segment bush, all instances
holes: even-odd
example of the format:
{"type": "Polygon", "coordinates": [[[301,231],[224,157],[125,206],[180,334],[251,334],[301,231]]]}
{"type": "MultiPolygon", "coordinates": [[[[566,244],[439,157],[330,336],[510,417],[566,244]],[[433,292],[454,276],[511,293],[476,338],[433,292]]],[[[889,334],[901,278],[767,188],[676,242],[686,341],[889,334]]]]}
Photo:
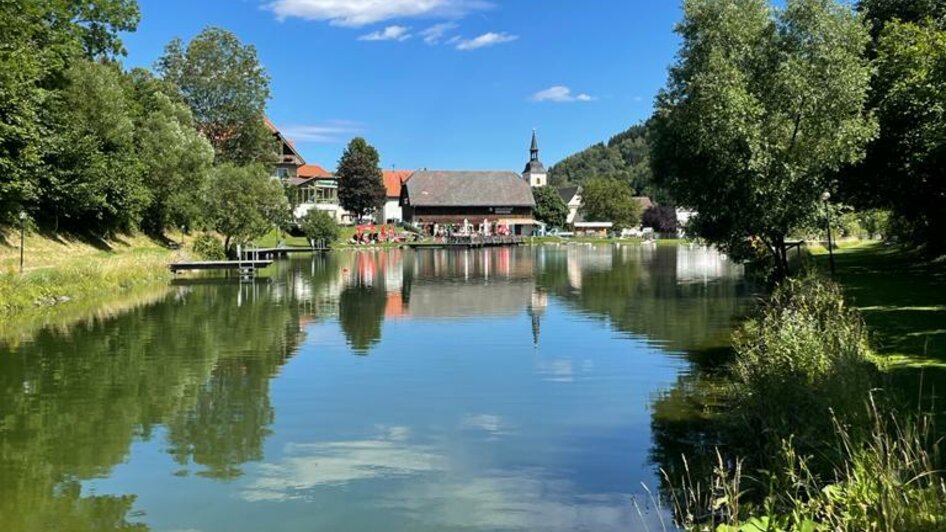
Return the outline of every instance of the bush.
{"type": "Polygon", "coordinates": [[[662,234],[676,234],[678,227],[678,223],[675,208],[668,206],[650,206],[642,215],[642,226],[653,228],[655,232],[662,234]]]}
{"type": "Polygon", "coordinates": [[[311,209],[299,222],[299,226],[303,233],[309,241],[324,242],[326,246],[330,246],[338,240],[340,232],[338,225],[329,213],[316,209],[311,209]]]}
{"type": "Polygon", "coordinates": [[[196,238],[192,244],[192,249],[197,255],[206,260],[226,260],[226,255],[223,244],[218,238],[211,234],[207,233],[203,233],[196,238]]]}
{"type": "Polygon", "coordinates": [[[834,283],[812,276],[786,280],[774,292],[757,317],[745,323],[734,335],[735,360],[731,367],[733,380],[729,392],[730,410],[728,414],[738,446],[747,457],[761,466],[778,451],[783,440],[794,437],[796,447],[804,452],[816,452],[827,459],[834,430],[832,412],[841,423],[863,426],[864,410],[863,406],[873,382],[874,372],[866,327],[858,312],[845,304],[840,287],[834,283]]]}

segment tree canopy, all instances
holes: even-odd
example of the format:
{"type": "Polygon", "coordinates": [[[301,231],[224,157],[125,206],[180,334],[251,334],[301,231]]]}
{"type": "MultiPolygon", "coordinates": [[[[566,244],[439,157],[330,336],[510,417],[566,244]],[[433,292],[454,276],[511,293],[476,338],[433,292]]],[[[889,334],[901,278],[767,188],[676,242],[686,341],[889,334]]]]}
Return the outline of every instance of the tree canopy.
{"type": "Polygon", "coordinates": [[[582,199],[581,214],[588,221],[613,222],[615,230],[633,227],[640,223],[641,213],[641,205],[634,197],[633,191],[627,183],[618,179],[602,178],[594,178],[587,181],[582,187],[582,199]]]}
{"type": "Polygon", "coordinates": [[[537,220],[546,224],[550,227],[564,227],[568,214],[568,208],[561,196],[555,188],[548,186],[533,188],[533,193],[536,204],[534,213],[537,220]]]}
{"type": "Polygon", "coordinates": [[[224,246],[228,254],[232,256],[236,245],[243,245],[263,236],[276,227],[286,227],[290,215],[288,202],[281,184],[268,176],[266,169],[261,166],[238,166],[228,163],[216,167],[205,194],[206,222],[208,227],[216,231],[224,237],[224,246]]]}
{"type": "Polygon", "coordinates": [[[266,103],[270,96],[270,79],[260,62],[254,45],[245,45],[232,33],[221,28],[211,27],[203,30],[185,47],[180,39],[173,39],[155,66],[165,79],[177,87],[190,107],[200,130],[210,141],[213,146],[218,162],[230,162],[238,164],[273,163],[277,154],[277,146],[263,119],[266,103]]]}
{"type": "Polygon", "coordinates": [[[881,135],[868,145],[867,156],[862,163],[844,169],[841,174],[844,199],[863,209],[877,208],[892,209],[900,235],[912,243],[924,245],[935,254],[946,251],[946,154],[946,22],[946,3],[922,0],[866,0],[859,4],[873,22],[875,69],[870,107],[879,119],[881,135]]]}
{"type": "Polygon", "coordinates": [[[373,212],[383,204],[386,195],[378,151],[363,138],[357,137],[350,141],[339,161],[337,170],[339,202],[343,208],[355,214],[358,219],[373,212]]]}
{"type": "Polygon", "coordinates": [[[673,192],[680,205],[697,211],[690,230],[738,256],[745,256],[757,241],[773,260],[777,277],[787,275],[786,236],[817,213],[823,192],[834,187],[830,177],[842,166],[862,159],[866,143],[876,134],[876,123],[864,110],[867,101],[871,68],[865,53],[870,37],[864,20],[848,6],[822,0],[788,0],[784,9],[773,8],[764,0],[688,0],[684,2],[684,21],[676,28],[683,40],[677,64],[672,67],[667,87],[659,94],[652,135],[652,154],[656,183],[673,192]]]}

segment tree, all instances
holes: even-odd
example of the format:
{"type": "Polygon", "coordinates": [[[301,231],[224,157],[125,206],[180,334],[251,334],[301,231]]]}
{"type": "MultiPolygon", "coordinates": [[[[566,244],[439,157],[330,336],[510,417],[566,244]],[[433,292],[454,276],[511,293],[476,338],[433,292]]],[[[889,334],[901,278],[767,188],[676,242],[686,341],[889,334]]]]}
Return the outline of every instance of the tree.
{"type": "Polygon", "coordinates": [[[615,179],[601,178],[595,178],[586,182],[582,188],[582,202],[581,211],[585,219],[589,221],[612,222],[615,230],[632,227],[639,224],[641,213],[641,205],[634,197],[633,192],[627,183],[615,179]]]}
{"type": "Polygon", "coordinates": [[[205,194],[205,207],[206,223],[209,228],[218,232],[224,237],[224,246],[228,254],[233,256],[235,245],[243,245],[266,234],[275,227],[285,226],[290,215],[288,203],[280,183],[268,176],[265,168],[259,165],[242,167],[229,164],[216,167],[205,194]]]}
{"type": "Polygon", "coordinates": [[[57,127],[48,136],[44,157],[46,168],[40,179],[39,215],[41,220],[73,230],[89,230],[105,233],[132,229],[138,222],[142,211],[147,202],[147,190],[142,181],[140,162],[135,151],[134,141],[135,127],[123,74],[117,65],[77,59],[64,74],[67,85],[51,100],[51,107],[58,119],[57,127]]]}
{"type": "Polygon", "coordinates": [[[324,242],[326,246],[330,246],[338,240],[339,236],[339,228],[333,217],[327,212],[317,209],[311,209],[306,214],[299,222],[300,228],[310,242],[324,242]]]}
{"type": "Polygon", "coordinates": [[[556,227],[560,228],[565,225],[569,211],[567,206],[556,189],[548,186],[533,188],[533,193],[536,204],[535,213],[536,219],[546,224],[550,227],[556,227]]]}
{"type": "Polygon", "coordinates": [[[904,231],[898,235],[913,243],[927,246],[928,251],[937,254],[946,251],[946,157],[946,49],[946,4],[917,1],[892,4],[878,1],[863,2],[875,24],[878,37],[874,49],[876,71],[872,85],[871,105],[880,121],[880,136],[869,145],[864,162],[841,172],[844,198],[862,210],[874,208],[892,209],[897,222],[895,226],[904,231]]]}
{"type": "Polygon", "coordinates": [[[652,206],[645,210],[642,216],[642,226],[652,228],[655,232],[665,234],[673,234],[677,232],[678,226],[678,222],[675,208],[670,206],[652,206]]]}
{"type": "Polygon", "coordinates": [[[145,70],[132,71],[132,77],[137,108],[135,144],[142,164],[142,175],[149,195],[141,225],[145,230],[158,235],[167,228],[194,227],[201,217],[200,191],[204,189],[213,163],[213,149],[209,142],[197,131],[189,108],[183,102],[174,100],[168,93],[174,94],[164,84],[145,70]]]}
{"type": "Polygon", "coordinates": [[[375,211],[383,204],[386,194],[377,150],[369,144],[362,138],[358,137],[350,141],[339,162],[336,174],[338,179],[338,193],[340,205],[360,219],[375,211]]]}
{"type": "Polygon", "coordinates": [[[683,40],[678,63],[672,67],[667,87],[659,94],[652,135],[652,159],[657,184],[672,192],[679,206],[697,211],[690,228],[710,242],[719,245],[737,258],[749,258],[755,242],[773,259],[776,278],[788,274],[787,236],[817,212],[823,191],[833,188],[830,176],[843,165],[861,160],[866,142],[876,133],[876,123],[865,111],[871,67],[864,54],[870,38],[864,20],[849,8],[832,0],[788,0],[784,9],[771,8],[765,0],[688,0],[684,2],[684,19],[677,29],[683,40]]]}
{"type": "Polygon", "coordinates": [[[242,44],[234,34],[221,28],[210,27],[205,29],[192,40],[185,49],[180,39],[175,39],[168,44],[156,67],[165,79],[177,86],[190,107],[200,130],[212,143],[218,162],[230,162],[242,165],[254,163],[274,163],[277,155],[277,143],[263,121],[266,103],[270,96],[270,80],[260,62],[254,46],[242,44]]]}
{"type": "Polygon", "coordinates": [[[38,178],[45,173],[42,162],[50,133],[61,130],[61,118],[54,108],[52,100],[67,81],[64,73],[73,61],[84,57],[102,59],[125,52],[118,35],[121,31],[134,31],[139,19],[137,4],[134,0],[92,0],[81,2],[38,2],[34,0],[4,0],[0,4],[0,121],[0,222],[9,221],[19,209],[41,211],[36,201],[40,193],[38,178]]]}

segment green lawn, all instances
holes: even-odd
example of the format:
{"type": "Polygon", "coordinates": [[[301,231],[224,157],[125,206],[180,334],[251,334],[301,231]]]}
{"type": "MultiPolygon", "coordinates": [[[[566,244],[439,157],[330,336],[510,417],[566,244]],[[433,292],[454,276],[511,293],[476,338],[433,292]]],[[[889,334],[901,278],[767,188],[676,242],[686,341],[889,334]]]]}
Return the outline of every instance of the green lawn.
{"type": "MultiPolygon", "coordinates": [[[[854,304],[861,310],[868,325],[874,333],[875,349],[890,362],[896,364],[946,366],[946,260],[932,261],[918,254],[895,247],[889,247],[877,242],[861,242],[844,246],[835,252],[837,278],[854,304]]],[[[828,272],[828,256],[825,248],[813,248],[812,253],[819,268],[828,272]]]]}

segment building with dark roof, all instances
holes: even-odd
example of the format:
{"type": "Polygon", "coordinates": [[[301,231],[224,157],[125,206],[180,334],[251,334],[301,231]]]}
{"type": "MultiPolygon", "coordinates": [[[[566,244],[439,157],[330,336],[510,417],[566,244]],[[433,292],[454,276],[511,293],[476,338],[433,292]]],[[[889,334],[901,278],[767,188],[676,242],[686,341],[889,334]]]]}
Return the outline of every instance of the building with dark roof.
{"type": "Polygon", "coordinates": [[[446,225],[462,225],[467,223],[479,228],[485,220],[492,225],[506,226],[515,234],[532,234],[533,227],[538,224],[533,218],[535,203],[529,183],[518,174],[504,171],[429,171],[425,170],[413,173],[402,187],[401,198],[404,220],[417,226],[446,225]]]}

